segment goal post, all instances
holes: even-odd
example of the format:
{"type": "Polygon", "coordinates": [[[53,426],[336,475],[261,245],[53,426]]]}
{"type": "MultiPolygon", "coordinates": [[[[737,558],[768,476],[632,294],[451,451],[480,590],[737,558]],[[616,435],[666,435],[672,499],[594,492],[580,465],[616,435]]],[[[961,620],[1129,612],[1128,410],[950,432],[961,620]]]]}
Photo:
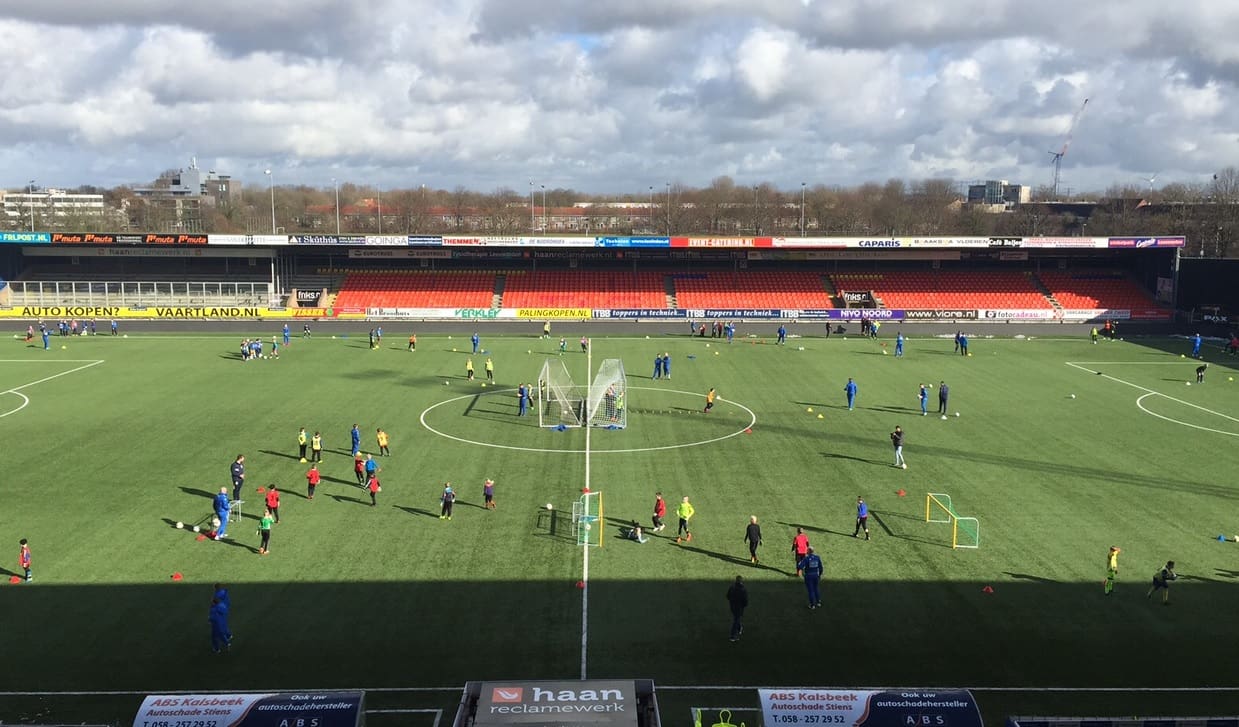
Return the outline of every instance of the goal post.
{"type": "Polygon", "coordinates": [[[626,427],[627,417],[626,385],[627,381],[622,359],[605,359],[600,366],[588,393],[588,414],[587,421],[590,426],[622,429],[626,427]]]}
{"type": "Polygon", "coordinates": [[[572,524],[578,546],[602,547],[604,526],[603,513],[603,499],[601,491],[593,492],[584,492],[573,505],[572,524]]]}
{"type": "Polygon", "coordinates": [[[561,358],[546,360],[538,376],[536,397],[540,427],[578,427],[582,426],[584,403],[580,388],[576,385],[561,358]]]}
{"type": "Polygon", "coordinates": [[[956,549],[962,548],[971,549],[979,548],[979,518],[959,515],[953,506],[952,498],[946,493],[926,493],[925,518],[928,523],[945,523],[951,526],[951,548],[956,549]]]}

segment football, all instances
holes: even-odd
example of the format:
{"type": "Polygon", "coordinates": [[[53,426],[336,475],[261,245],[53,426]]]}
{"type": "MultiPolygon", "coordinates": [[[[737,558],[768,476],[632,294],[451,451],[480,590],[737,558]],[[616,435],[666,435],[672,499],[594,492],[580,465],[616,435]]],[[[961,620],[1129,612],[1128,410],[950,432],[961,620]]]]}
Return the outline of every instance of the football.
{"type": "Polygon", "coordinates": [[[941,416],[942,421],[943,420],[947,420],[947,416],[945,414],[941,416]]]}
{"type": "Polygon", "coordinates": [[[955,413],[955,417],[959,417],[961,413],[957,412],[955,413]]]}
{"type": "Polygon", "coordinates": [[[196,525],[192,528],[193,532],[197,533],[200,532],[200,527],[196,525]]]}
{"type": "Polygon", "coordinates": [[[1070,394],[1070,398],[1073,399],[1077,398],[1076,397],[1076,395],[1074,394],[1070,394]]]}
{"type": "Polygon", "coordinates": [[[175,523],[175,528],[178,529],[183,529],[184,527],[184,523],[179,521],[175,523]]]}
{"type": "Polygon", "coordinates": [[[545,505],[545,509],[549,511],[549,510],[553,510],[553,506],[550,502],[545,505]]]}
{"type": "Polygon", "coordinates": [[[905,462],[902,466],[902,469],[907,469],[907,466],[905,462]]]}

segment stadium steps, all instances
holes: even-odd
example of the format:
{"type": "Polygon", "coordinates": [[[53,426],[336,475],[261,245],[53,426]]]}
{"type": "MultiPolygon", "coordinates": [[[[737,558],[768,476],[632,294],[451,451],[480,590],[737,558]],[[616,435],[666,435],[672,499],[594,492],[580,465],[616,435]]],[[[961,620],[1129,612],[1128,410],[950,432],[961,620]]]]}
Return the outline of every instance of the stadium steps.
{"type": "Polygon", "coordinates": [[[1036,273],[1029,273],[1029,279],[1032,284],[1038,291],[1044,295],[1051,304],[1055,310],[1062,310],[1063,306],[1056,298],[1050,289],[1044,283],[1036,273]]]}
{"type": "Polygon", "coordinates": [[[491,304],[491,309],[496,309],[501,307],[502,300],[506,283],[506,274],[499,273],[495,275],[493,292],[491,304]]]}
{"type": "Polygon", "coordinates": [[[668,309],[677,309],[676,293],[674,277],[667,274],[664,278],[664,284],[666,299],[666,305],[668,309]]]}

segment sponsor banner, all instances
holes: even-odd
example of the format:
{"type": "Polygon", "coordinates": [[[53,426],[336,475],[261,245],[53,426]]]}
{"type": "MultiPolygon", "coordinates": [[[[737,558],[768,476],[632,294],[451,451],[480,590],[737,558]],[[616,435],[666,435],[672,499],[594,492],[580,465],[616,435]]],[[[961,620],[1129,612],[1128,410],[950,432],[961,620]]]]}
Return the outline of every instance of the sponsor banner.
{"type": "Polygon", "coordinates": [[[1029,259],[1029,254],[1027,250],[1017,250],[1001,249],[997,251],[998,260],[1003,261],[1025,261],[1029,259]]]}
{"type": "Polygon", "coordinates": [[[831,309],[826,312],[828,318],[854,321],[858,321],[862,318],[881,321],[886,320],[903,320],[906,316],[905,310],[879,309],[831,309]]]}
{"type": "Polygon", "coordinates": [[[525,246],[541,238],[535,238],[512,236],[445,236],[441,239],[444,245],[453,246],[525,246]]]}
{"type": "Polygon", "coordinates": [[[613,247],[628,248],[638,247],[643,248],[666,248],[671,246],[671,237],[597,237],[594,244],[598,247],[615,248],[613,247]]]}
{"type": "Polygon", "coordinates": [[[1017,248],[1022,246],[1023,237],[990,237],[988,240],[988,247],[995,248],[1017,248]]]}
{"type": "Polygon", "coordinates": [[[607,680],[586,680],[582,681],[540,682],[482,682],[473,721],[478,725],[561,725],[604,724],[628,727],[636,727],[638,720],[636,685],[633,681],[607,680]]]}
{"type": "Polygon", "coordinates": [[[73,232],[69,233],[52,233],[50,242],[54,244],[117,244],[117,235],[109,233],[94,233],[73,232]]]}
{"type": "Polygon", "coordinates": [[[890,691],[817,689],[758,689],[765,725],[840,725],[847,727],[982,727],[983,723],[979,709],[971,693],[966,690],[907,689],[890,691]]]}
{"type": "Polygon", "coordinates": [[[143,236],[142,243],[149,245],[187,246],[208,245],[208,236],[204,234],[162,234],[148,233],[143,236]]]}
{"type": "Polygon", "coordinates": [[[368,246],[408,246],[408,235],[366,235],[364,238],[364,244],[368,246]]]}
{"type": "Polygon", "coordinates": [[[82,247],[70,246],[24,247],[23,254],[27,256],[56,257],[191,257],[272,258],[275,252],[268,249],[248,249],[241,251],[219,247],[211,248],[197,246],[189,247],[150,247],[139,245],[135,246],[110,246],[82,247]]]}
{"type": "Polygon", "coordinates": [[[977,318],[992,320],[1016,320],[1039,321],[1051,321],[1059,318],[1059,312],[1052,309],[1004,309],[1000,310],[980,310],[977,318]]]}
{"type": "Polygon", "coordinates": [[[978,318],[978,311],[974,309],[910,309],[904,311],[904,316],[905,320],[974,320],[978,318]]]}
{"type": "Polygon", "coordinates": [[[409,246],[430,245],[438,246],[443,244],[443,237],[435,235],[410,235],[406,238],[409,246]]]}
{"type": "Polygon", "coordinates": [[[362,722],[364,710],[364,693],[360,691],[330,692],[148,695],[143,701],[133,721],[133,727],[356,727],[362,722]]]}
{"type": "Polygon", "coordinates": [[[213,307],[197,306],[186,307],[174,306],[154,306],[138,307],[116,306],[20,306],[0,309],[0,317],[9,318],[142,318],[165,319],[249,319],[290,317],[291,312],[285,309],[273,309],[266,307],[224,306],[213,307]]]}
{"type": "Polygon", "coordinates": [[[1108,239],[1108,247],[1113,248],[1166,248],[1183,247],[1185,243],[1185,237],[1127,237],[1117,238],[1113,237],[1108,239]]]}
{"type": "Polygon", "coordinates": [[[592,310],[588,308],[520,308],[515,310],[515,317],[522,319],[591,319],[592,310]]]}
{"type": "Polygon", "coordinates": [[[1037,248],[1107,248],[1109,239],[1104,237],[1034,237],[1022,239],[1022,247],[1037,248]]]}
{"type": "Polygon", "coordinates": [[[959,248],[983,248],[991,246],[991,238],[979,237],[931,237],[929,238],[899,238],[902,247],[936,247],[959,248]]]}
{"type": "Polygon", "coordinates": [[[208,245],[232,245],[236,246],[249,245],[288,245],[290,236],[285,235],[249,235],[227,234],[208,234],[208,245]]]}
{"type": "Polygon", "coordinates": [[[851,248],[900,248],[899,240],[892,238],[825,237],[801,237],[799,238],[778,238],[774,240],[773,247],[814,248],[846,249],[851,248]]]}
{"type": "Polygon", "coordinates": [[[322,295],[322,291],[318,289],[305,290],[300,288],[296,293],[295,301],[298,307],[318,307],[322,295]]]}
{"type": "Polygon", "coordinates": [[[774,238],[768,237],[670,237],[670,247],[705,248],[768,248],[774,246],[774,238]]]}
{"type": "Polygon", "coordinates": [[[685,317],[685,311],[672,309],[593,309],[591,317],[596,320],[622,320],[645,319],[672,319],[685,317]]]}
{"type": "Polygon", "coordinates": [[[885,250],[880,249],[824,250],[799,250],[786,248],[775,250],[751,250],[744,253],[749,260],[783,260],[804,261],[827,260],[959,260],[961,256],[960,250],[938,249],[921,249],[915,250],[907,249],[885,250]]]}
{"type": "Polygon", "coordinates": [[[347,251],[349,258],[426,259],[448,259],[452,257],[453,251],[446,249],[383,248],[351,248],[347,251]]]}
{"type": "Polygon", "coordinates": [[[316,235],[293,235],[289,236],[289,244],[298,245],[365,245],[365,236],[359,235],[316,235]]]}
{"type": "Polygon", "coordinates": [[[872,306],[876,303],[871,291],[841,291],[840,296],[846,303],[865,304],[872,306]]]}
{"type": "Polygon", "coordinates": [[[1134,320],[1156,320],[1161,321],[1170,320],[1172,317],[1171,311],[1163,309],[1138,309],[1130,311],[1130,318],[1134,320]]]}
{"type": "Polygon", "coordinates": [[[1103,309],[1065,309],[1061,311],[1061,318],[1065,320],[1074,321],[1086,321],[1110,319],[1121,319],[1125,320],[1131,318],[1131,312],[1127,310],[1103,309]]]}
{"type": "Polygon", "coordinates": [[[720,318],[727,319],[731,318],[738,319],[774,319],[788,317],[783,315],[783,311],[779,309],[684,309],[684,315],[691,319],[715,319],[720,318]]]}
{"type": "Polygon", "coordinates": [[[0,232],[0,243],[33,244],[47,244],[51,242],[51,234],[46,232],[27,232],[11,231],[9,232],[0,232]]]}

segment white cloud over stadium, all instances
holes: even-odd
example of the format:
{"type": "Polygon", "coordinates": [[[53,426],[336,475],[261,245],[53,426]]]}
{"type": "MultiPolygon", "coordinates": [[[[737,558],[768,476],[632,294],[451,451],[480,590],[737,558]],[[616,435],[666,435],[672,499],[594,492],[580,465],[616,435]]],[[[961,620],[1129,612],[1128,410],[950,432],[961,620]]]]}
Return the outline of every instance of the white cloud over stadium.
{"type": "Polygon", "coordinates": [[[281,184],[329,185],[331,178],[390,186],[526,190],[528,182],[600,193],[637,192],[671,181],[700,186],[719,175],[795,189],[802,183],[847,185],[896,177],[1001,178],[1035,186],[1050,182],[1050,150],[1060,148],[1073,114],[1090,98],[1063,167],[1063,186],[1098,191],[1112,184],[1206,181],[1220,167],[1239,163],[1239,4],[1195,0],[1083,3],[1060,0],[765,0],[631,0],[616,4],[565,0],[465,0],[453,3],[392,0],[230,0],[192,4],[144,0],[15,0],[0,9],[0,29],[7,51],[0,60],[0,185],[17,188],[33,178],[48,186],[145,182],[196,155],[204,164],[258,185],[269,166],[281,184]]]}

